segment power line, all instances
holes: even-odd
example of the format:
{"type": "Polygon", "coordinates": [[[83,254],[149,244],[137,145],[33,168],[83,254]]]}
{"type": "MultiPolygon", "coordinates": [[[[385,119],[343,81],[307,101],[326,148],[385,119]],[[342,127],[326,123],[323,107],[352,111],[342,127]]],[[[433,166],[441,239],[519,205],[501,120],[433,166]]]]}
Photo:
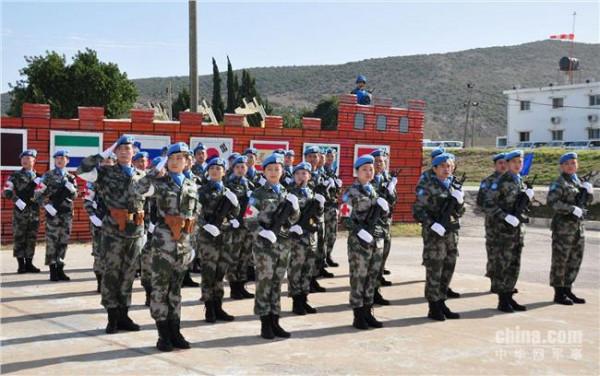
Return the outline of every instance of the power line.
{"type": "Polygon", "coordinates": [[[600,107],[595,107],[587,106],[589,107],[580,106],[564,105],[560,107],[555,107],[550,103],[546,103],[531,101],[520,99],[515,99],[492,93],[487,92],[477,89],[472,89],[481,94],[493,97],[504,100],[516,102],[520,103],[523,102],[528,102],[531,104],[529,105],[547,106],[555,108],[571,108],[575,109],[594,110],[600,110],[600,107]]]}

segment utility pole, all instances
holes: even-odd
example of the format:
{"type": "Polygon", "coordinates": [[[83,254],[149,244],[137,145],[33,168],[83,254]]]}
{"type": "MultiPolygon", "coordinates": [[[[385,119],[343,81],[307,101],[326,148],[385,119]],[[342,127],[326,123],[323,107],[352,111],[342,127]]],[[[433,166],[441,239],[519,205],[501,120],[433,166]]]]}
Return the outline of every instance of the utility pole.
{"type": "Polygon", "coordinates": [[[198,85],[197,48],[197,33],[196,10],[196,0],[190,0],[189,3],[189,69],[190,91],[190,112],[197,112],[198,108],[198,96],[199,98],[198,85]]]}
{"type": "Polygon", "coordinates": [[[475,120],[476,110],[478,107],[480,102],[474,101],[469,104],[472,106],[473,106],[473,113],[471,117],[471,133],[470,146],[473,147],[474,147],[474,143],[475,125],[475,120]]]}
{"type": "Polygon", "coordinates": [[[172,104],[173,106],[172,91],[172,82],[170,79],[169,83],[167,91],[168,91],[168,110],[169,120],[173,120],[173,109],[172,104]]]}
{"type": "Polygon", "coordinates": [[[463,143],[464,146],[468,145],[467,144],[467,138],[469,119],[471,105],[472,91],[472,90],[474,86],[471,82],[467,84],[468,92],[468,100],[463,104],[466,108],[466,118],[464,126],[463,143]]]}

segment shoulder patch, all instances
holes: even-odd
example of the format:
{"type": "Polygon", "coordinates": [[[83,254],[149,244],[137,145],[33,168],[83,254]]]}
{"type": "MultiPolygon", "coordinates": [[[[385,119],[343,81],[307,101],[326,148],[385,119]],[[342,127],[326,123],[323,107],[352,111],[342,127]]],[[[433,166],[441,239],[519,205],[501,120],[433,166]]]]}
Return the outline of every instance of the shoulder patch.
{"type": "Polygon", "coordinates": [[[420,196],[425,195],[426,192],[425,189],[421,188],[419,188],[417,192],[417,196],[418,195],[420,196]]]}
{"type": "Polygon", "coordinates": [[[481,181],[480,188],[481,189],[485,189],[487,186],[487,184],[484,180],[482,183],[481,181]]]}
{"type": "Polygon", "coordinates": [[[491,190],[497,190],[498,186],[497,182],[493,182],[491,186],[490,187],[491,190]]]}

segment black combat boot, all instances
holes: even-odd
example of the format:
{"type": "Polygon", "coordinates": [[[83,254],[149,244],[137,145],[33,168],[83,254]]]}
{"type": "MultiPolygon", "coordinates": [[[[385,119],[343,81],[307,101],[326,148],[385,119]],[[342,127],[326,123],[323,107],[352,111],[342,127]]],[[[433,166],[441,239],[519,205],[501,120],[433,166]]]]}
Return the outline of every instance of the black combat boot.
{"type": "Polygon", "coordinates": [[[119,312],[118,308],[109,308],[107,309],[108,317],[108,322],[105,331],[108,334],[113,334],[118,332],[118,324],[117,326],[119,316],[119,312]]]}
{"type": "Polygon", "coordinates": [[[215,300],[214,303],[214,309],[215,315],[217,320],[229,322],[234,321],[234,316],[230,315],[225,311],[223,310],[222,305],[222,300],[215,300]]]}
{"type": "Polygon", "coordinates": [[[182,287],[199,287],[200,285],[200,284],[192,280],[189,269],[184,276],[183,282],[182,283],[182,287]]]}
{"type": "Polygon", "coordinates": [[[437,302],[429,301],[429,311],[427,317],[434,320],[439,321],[445,321],[445,317],[440,303],[438,300],[437,302]]]}
{"type": "Polygon", "coordinates": [[[315,308],[308,304],[307,298],[307,294],[303,294],[302,297],[302,298],[304,309],[305,310],[307,314],[313,314],[317,313],[317,310],[315,308]]]}
{"type": "Polygon", "coordinates": [[[265,316],[260,316],[261,324],[261,337],[265,339],[274,339],[275,335],[274,336],[273,329],[271,315],[263,315],[265,316]]]}
{"type": "Polygon", "coordinates": [[[357,329],[363,330],[367,330],[369,327],[364,315],[364,310],[363,306],[358,308],[353,308],[354,317],[353,324],[351,325],[357,329]]]}
{"type": "Polygon", "coordinates": [[[205,302],[205,321],[208,323],[215,323],[217,319],[216,317],[214,301],[210,300],[206,301],[205,302]]]}
{"type": "Polygon", "coordinates": [[[457,313],[451,311],[446,305],[445,300],[441,300],[439,303],[441,306],[442,312],[447,319],[459,319],[460,317],[461,316],[457,313]]]}
{"type": "MultiPolygon", "coordinates": [[[[168,321],[169,327],[170,341],[173,347],[181,349],[188,349],[191,347],[189,342],[184,338],[180,331],[180,319],[172,319],[168,321]]],[[[157,346],[158,348],[158,343],[157,346]]]]}
{"type": "Polygon", "coordinates": [[[248,266],[247,269],[247,277],[248,281],[255,281],[256,279],[255,270],[253,266],[248,266]]]}
{"type": "Polygon", "coordinates": [[[384,306],[390,305],[390,302],[384,298],[383,297],[379,291],[379,289],[376,289],[375,291],[374,300],[374,304],[376,304],[384,306]]]}
{"type": "Polygon", "coordinates": [[[283,329],[279,324],[279,315],[273,314],[271,314],[273,334],[278,337],[283,338],[287,338],[291,337],[291,333],[288,332],[283,329]]]}
{"type": "Polygon", "coordinates": [[[64,272],[64,264],[56,264],[57,270],[57,275],[60,281],[70,281],[70,277],[67,276],[64,272]]]}
{"type": "Polygon", "coordinates": [[[242,287],[241,286],[240,282],[238,282],[232,281],[234,282],[230,282],[230,295],[231,299],[238,300],[244,299],[244,297],[240,289],[242,287]]]}
{"type": "Polygon", "coordinates": [[[157,349],[163,352],[169,352],[173,350],[173,345],[171,342],[171,334],[168,320],[162,320],[160,321],[156,321],[157,331],[158,329],[159,338],[156,344],[157,349]]]}
{"type": "Polygon", "coordinates": [[[315,277],[314,276],[311,280],[310,285],[310,292],[313,293],[326,292],[326,289],[320,285],[315,277]]]}
{"type": "Polygon", "coordinates": [[[19,274],[23,274],[27,272],[25,265],[25,258],[18,257],[17,259],[18,263],[18,268],[17,273],[19,274]]]}
{"type": "Polygon", "coordinates": [[[391,273],[389,270],[385,269],[383,271],[383,275],[390,275],[391,273]]]}
{"type": "Polygon", "coordinates": [[[139,325],[138,325],[132,321],[132,320],[128,315],[128,307],[121,307],[119,310],[120,313],[119,318],[117,322],[117,326],[119,330],[132,331],[139,331],[140,329],[139,325]]]}
{"type": "Polygon", "coordinates": [[[379,279],[380,286],[389,287],[387,286],[392,286],[392,282],[387,280],[381,275],[379,278],[379,279]]]}
{"type": "Polygon", "coordinates": [[[460,296],[460,294],[454,291],[449,287],[447,289],[447,294],[446,292],[447,298],[459,298],[460,296]]]}
{"type": "Polygon", "coordinates": [[[51,264],[49,265],[50,277],[50,281],[58,281],[60,280],[58,275],[57,264],[51,264]]]}
{"type": "Polygon", "coordinates": [[[573,305],[573,301],[566,296],[565,293],[565,288],[563,287],[554,287],[555,292],[553,301],[558,304],[565,305],[573,305]]]}
{"type": "Polygon", "coordinates": [[[247,290],[246,291],[245,284],[247,282],[242,282],[239,282],[240,287],[240,291],[244,299],[254,298],[256,296],[247,290]]]}
{"type": "Polygon", "coordinates": [[[302,295],[294,295],[296,296],[292,296],[293,301],[293,305],[292,312],[298,315],[306,315],[306,310],[304,306],[303,297],[302,295]]]}
{"type": "Polygon", "coordinates": [[[511,293],[498,293],[499,298],[499,302],[497,308],[499,310],[503,312],[509,313],[513,313],[514,311],[513,307],[511,306],[509,298],[510,294],[511,293]]]}
{"type": "Polygon", "coordinates": [[[102,275],[99,273],[95,273],[96,278],[97,282],[97,287],[96,292],[99,293],[101,292],[102,279],[102,275]]]}
{"type": "Polygon", "coordinates": [[[363,311],[365,320],[367,323],[369,327],[377,328],[381,328],[383,327],[383,323],[379,321],[373,316],[372,307],[373,306],[363,306],[363,311]]]}
{"type": "Polygon", "coordinates": [[[320,276],[324,278],[333,278],[334,276],[334,274],[329,272],[323,267],[320,271],[320,276]]]}
{"type": "Polygon", "coordinates": [[[513,293],[511,292],[509,293],[508,294],[508,300],[513,310],[518,311],[525,311],[527,310],[526,306],[518,304],[512,297],[513,293]]]}
{"type": "Polygon", "coordinates": [[[566,287],[565,289],[564,287],[564,292],[567,297],[573,301],[573,303],[578,304],[584,304],[586,303],[585,299],[577,297],[575,294],[573,294],[571,287],[566,287]]]}
{"type": "Polygon", "coordinates": [[[32,258],[25,258],[25,269],[27,273],[40,273],[40,269],[35,266],[32,262],[32,258]]]}
{"type": "Polygon", "coordinates": [[[143,285],[143,287],[145,291],[145,306],[149,307],[151,303],[151,299],[152,287],[147,285],[143,285]]]}
{"type": "Polygon", "coordinates": [[[327,255],[326,260],[327,265],[330,267],[337,267],[340,265],[334,261],[331,256],[332,255],[327,255]]]}

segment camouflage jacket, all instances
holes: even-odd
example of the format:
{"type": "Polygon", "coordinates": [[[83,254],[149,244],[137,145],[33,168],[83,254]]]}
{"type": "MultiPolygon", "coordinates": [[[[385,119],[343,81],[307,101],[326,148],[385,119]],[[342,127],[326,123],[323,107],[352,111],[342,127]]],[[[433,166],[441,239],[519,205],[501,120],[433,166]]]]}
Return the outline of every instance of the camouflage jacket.
{"type": "Polygon", "coordinates": [[[356,181],[344,194],[342,198],[342,202],[347,205],[349,210],[347,214],[343,214],[344,222],[345,226],[352,234],[356,234],[362,229],[371,233],[372,237],[381,238],[384,236],[384,228],[386,217],[384,213],[378,218],[368,218],[372,207],[378,205],[376,201],[378,197],[376,190],[371,184],[367,184],[367,188],[356,181]]]}
{"type": "Polygon", "coordinates": [[[15,209],[22,213],[30,213],[31,215],[38,216],[39,212],[39,204],[34,199],[34,192],[37,184],[36,184],[35,180],[38,176],[35,171],[28,171],[24,169],[16,171],[7,179],[4,191],[4,196],[14,202],[20,199],[27,205],[23,211],[20,211],[15,205],[15,209]]]}
{"type": "Polygon", "coordinates": [[[202,207],[200,216],[199,217],[199,225],[202,226],[209,223],[218,227],[221,231],[230,229],[231,227],[229,221],[238,217],[240,208],[239,205],[231,207],[228,213],[224,213],[224,219],[222,223],[211,223],[217,214],[218,207],[221,200],[229,200],[225,197],[225,193],[230,190],[224,184],[221,189],[217,188],[216,183],[210,181],[199,189],[199,199],[202,207]]]}
{"type": "MultiPolygon", "coordinates": [[[[495,182],[493,182],[486,194],[484,200],[484,212],[493,219],[504,224],[505,217],[509,214],[514,214],[513,211],[518,195],[526,189],[525,185],[521,176],[516,176],[509,172],[506,172],[499,177],[495,182]]],[[[512,227],[509,224],[506,228],[512,227]]]]}
{"type": "MultiPolygon", "coordinates": [[[[247,219],[249,229],[254,232],[259,231],[263,228],[271,225],[273,221],[273,216],[280,204],[286,200],[287,190],[282,186],[280,186],[279,194],[276,192],[271,184],[267,182],[263,185],[257,188],[252,192],[249,203],[252,213],[247,219]]],[[[300,210],[294,210],[284,223],[282,227],[283,232],[287,231],[291,225],[297,222],[300,216],[300,210]]]]}
{"type": "Polygon", "coordinates": [[[485,196],[487,192],[495,181],[499,178],[500,174],[496,171],[495,172],[483,179],[480,184],[477,196],[476,203],[478,207],[483,208],[485,196]]]}
{"type": "Polygon", "coordinates": [[[169,174],[160,177],[151,173],[137,181],[134,185],[133,192],[134,207],[138,210],[143,210],[147,199],[153,199],[156,209],[158,223],[164,223],[164,216],[179,216],[187,219],[191,219],[196,217],[201,208],[197,186],[194,179],[184,178],[181,188],[169,174]]]}
{"type": "Polygon", "coordinates": [[[239,213],[237,216],[238,221],[243,225],[244,223],[244,218],[243,218],[247,208],[250,196],[252,193],[251,184],[247,178],[234,175],[231,175],[227,181],[226,187],[233,192],[236,196],[240,204],[240,208],[239,213]]]}
{"type": "Polygon", "coordinates": [[[83,206],[86,211],[90,217],[94,215],[100,219],[103,219],[107,212],[106,206],[100,196],[96,192],[95,188],[94,183],[90,182],[86,182],[86,192],[84,197],[83,206]]]}
{"type": "Polygon", "coordinates": [[[415,192],[416,194],[419,190],[421,188],[428,183],[428,182],[434,174],[432,168],[426,169],[428,170],[423,171],[419,178],[419,179],[415,188],[415,192]]]}
{"type": "MultiPolygon", "coordinates": [[[[448,200],[455,200],[451,195],[453,190],[452,186],[447,187],[436,177],[430,175],[429,179],[423,181],[417,192],[417,197],[413,207],[413,215],[416,220],[422,224],[424,228],[429,228],[436,222],[440,222],[443,209],[448,200]]],[[[457,223],[460,217],[465,213],[464,202],[456,206],[455,212],[450,214],[450,224],[457,223]]]]}
{"type": "Polygon", "coordinates": [[[34,193],[34,198],[38,203],[43,204],[46,202],[53,205],[57,212],[60,214],[72,213],[74,204],[73,200],[77,197],[77,191],[73,192],[70,191],[64,186],[69,182],[73,184],[77,189],[77,184],[75,176],[67,172],[64,173],[56,168],[46,172],[42,177],[42,181],[34,193]]]}
{"type": "MultiPolygon", "coordinates": [[[[573,213],[574,206],[577,206],[577,197],[580,191],[581,182],[566,174],[561,174],[558,178],[553,181],[550,185],[547,198],[547,205],[553,209],[554,213],[552,224],[553,228],[560,223],[563,224],[582,222],[582,218],[576,217],[573,213]]],[[[586,206],[590,204],[593,199],[593,195],[588,195],[586,206]]],[[[580,208],[585,210],[585,207],[580,208]]]]}

